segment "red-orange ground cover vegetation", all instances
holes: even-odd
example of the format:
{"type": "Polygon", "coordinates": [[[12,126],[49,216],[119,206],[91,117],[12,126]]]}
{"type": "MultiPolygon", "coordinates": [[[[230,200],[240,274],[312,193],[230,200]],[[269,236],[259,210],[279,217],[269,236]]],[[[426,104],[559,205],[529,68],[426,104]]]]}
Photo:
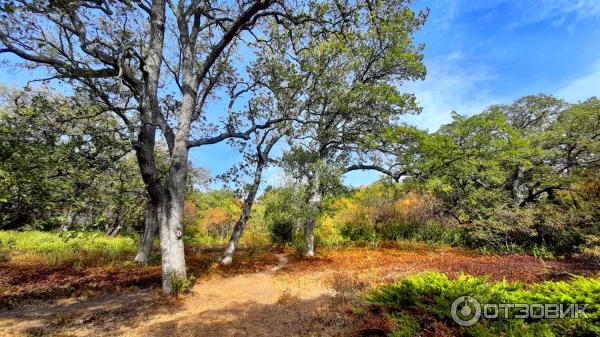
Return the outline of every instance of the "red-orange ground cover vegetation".
{"type": "MultiPolygon", "coordinates": [[[[141,288],[152,288],[159,287],[161,283],[161,274],[160,267],[156,262],[148,265],[137,265],[124,261],[124,265],[93,267],[77,267],[70,264],[47,265],[40,259],[16,259],[12,261],[5,261],[0,264],[0,307],[10,307],[15,304],[73,296],[89,295],[99,292],[113,292],[132,287],[141,288]]],[[[277,259],[273,253],[265,250],[247,249],[240,249],[236,257],[236,263],[226,267],[218,266],[218,259],[221,249],[203,249],[192,246],[187,249],[186,258],[189,273],[201,280],[205,278],[219,276],[224,277],[244,273],[248,273],[266,270],[277,263],[277,259]]]]}

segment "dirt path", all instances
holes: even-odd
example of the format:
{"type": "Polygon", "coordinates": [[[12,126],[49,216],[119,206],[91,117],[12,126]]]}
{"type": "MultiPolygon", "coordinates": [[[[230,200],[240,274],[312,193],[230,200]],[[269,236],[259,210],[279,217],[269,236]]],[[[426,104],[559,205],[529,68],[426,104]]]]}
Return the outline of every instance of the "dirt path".
{"type": "Polygon", "coordinates": [[[49,307],[38,305],[0,313],[0,336],[80,336],[103,335],[136,336],[307,336],[337,335],[348,324],[332,310],[336,303],[335,292],[319,282],[292,282],[278,272],[289,262],[284,255],[277,255],[279,263],[268,271],[200,282],[195,285],[191,294],[178,301],[165,302],[156,292],[148,291],[129,292],[123,295],[113,294],[83,301],[71,300],[49,307]]]}

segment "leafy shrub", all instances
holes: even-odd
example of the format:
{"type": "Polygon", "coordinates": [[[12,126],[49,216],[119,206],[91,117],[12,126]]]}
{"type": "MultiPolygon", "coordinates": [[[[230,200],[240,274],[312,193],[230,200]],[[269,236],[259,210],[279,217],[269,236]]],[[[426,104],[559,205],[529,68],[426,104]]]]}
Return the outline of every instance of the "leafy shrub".
{"type": "Polygon", "coordinates": [[[459,245],[462,241],[462,230],[457,226],[430,220],[422,223],[397,223],[382,227],[379,230],[383,239],[392,240],[399,240],[420,241],[432,243],[442,243],[454,245],[459,245]]]}
{"type": "Polygon", "coordinates": [[[271,239],[273,243],[278,243],[283,244],[292,243],[293,234],[294,228],[294,224],[291,220],[287,219],[278,219],[278,221],[274,221],[270,224],[269,229],[271,235],[271,239]]]}
{"type": "MultiPolygon", "coordinates": [[[[476,200],[463,200],[466,206],[478,209],[477,216],[470,215],[456,208],[453,212],[447,209],[440,199],[431,194],[412,187],[411,183],[389,184],[379,181],[369,186],[354,190],[350,195],[339,197],[332,202],[331,211],[320,218],[320,226],[328,228],[326,242],[342,243],[347,242],[376,242],[382,240],[421,241],[431,243],[440,243],[477,249],[484,252],[501,253],[527,253],[544,258],[597,250],[600,245],[600,213],[589,205],[596,204],[580,198],[577,207],[566,207],[560,203],[531,204],[521,208],[505,208],[497,205],[506,205],[506,200],[497,200],[487,204],[481,200],[494,198],[484,191],[478,191],[476,200]],[[448,217],[448,213],[454,214],[454,218],[448,217]],[[332,234],[336,230],[340,238],[332,234]]],[[[574,200],[569,193],[567,200],[574,200]]],[[[587,197],[592,201],[596,197],[587,197]]]]}
{"type": "Polygon", "coordinates": [[[329,223],[324,219],[321,218],[318,225],[315,229],[315,244],[322,246],[336,246],[344,244],[348,241],[340,232],[340,230],[335,224],[329,223]]]}
{"type": "Polygon", "coordinates": [[[388,316],[393,321],[394,321],[399,328],[391,333],[388,337],[409,337],[413,336],[418,333],[421,329],[420,323],[410,316],[410,315],[402,313],[394,313],[388,316]]]}
{"type": "Polygon", "coordinates": [[[390,308],[396,313],[411,306],[434,315],[439,319],[452,324],[451,307],[455,299],[466,295],[474,297],[482,304],[516,303],[565,304],[587,304],[586,313],[588,317],[554,319],[550,320],[528,319],[529,320],[507,319],[502,314],[496,319],[481,319],[474,325],[463,329],[467,335],[480,336],[493,336],[497,335],[514,336],[532,336],[536,335],[553,336],[573,335],[592,336],[600,334],[600,305],[600,279],[574,276],[568,281],[549,281],[527,287],[521,283],[499,282],[491,282],[488,277],[476,277],[463,275],[452,281],[446,275],[438,273],[427,273],[406,278],[397,283],[386,285],[376,289],[366,297],[367,301],[390,308]]]}
{"type": "Polygon", "coordinates": [[[230,238],[223,236],[218,236],[210,235],[206,229],[200,226],[185,226],[183,233],[183,239],[186,244],[191,245],[195,245],[205,247],[221,246],[230,238]]]}
{"type": "Polygon", "coordinates": [[[271,242],[271,238],[269,234],[265,231],[261,229],[262,230],[255,230],[251,227],[246,231],[240,240],[240,246],[264,247],[270,246],[271,242]]]}
{"type": "Polygon", "coordinates": [[[303,186],[299,185],[290,185],[280,188],[267,188],[264,193],[260,198],[260,204],[263,208],[262,218],[271,237],[273,243],[294,243],[294,237],[300,228],[306,217],[305,192],[303,186]]]}
{"type": "Polygon", "coordinates": [[[474,221],[466,228],[464,241],[467,246],[474,248],[484,248],[492,251],[509,253],[522,252],[530,252],[544,256],[561,255],[581,251],[584,247],[585,240],[580,226],[581,220],[577,216],[553,207],[514,209],[495,211],[487,219],[474,221]]]}
{"type": "Polygon", "coordinates": [[[339,230],[340,234],[345,240],[356,241],[367,241],[377,235],[374,227],[364,223],[363,224],[347,223],[343,224],[339,230]]]}
{"type": "Polygon", "coordinates": [[[460,232],[444,214],[441,202],[430,194],[417,192],[404,193],[399,189],[399,185],[389,185],[381,182],[377,182],[370,186],[357,189],[351,196],[338,198],[333,204],[333,211],[322,219],[321,224],[336,228],[343,241],[353,241],[376,242],[383,240],[399,240],[424,241],[434,243],[443,243],[458,244],[461,240],[460,232]]]}
{"type": "Polygon", "coordinates": [[[196,278],[193,274],[188,276],[187,278],[184,278],[179,275],[175,274],[170,277],[169,281],[170,281],[174,296],[175,295],[186,294],[190,292],[192,287],[195,282],[196,278]]]}

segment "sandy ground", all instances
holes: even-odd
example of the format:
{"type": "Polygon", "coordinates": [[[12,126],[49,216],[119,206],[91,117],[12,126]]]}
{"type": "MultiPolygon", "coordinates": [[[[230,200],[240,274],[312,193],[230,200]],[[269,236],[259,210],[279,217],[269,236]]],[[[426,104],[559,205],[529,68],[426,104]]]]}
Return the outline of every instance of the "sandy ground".
{"type": "Polygon", "coordinates": [[[0,313],[0,335],[5,336],[200,336],[309,336],[342,335],[351,324],[343,314],[330,309],[341,306],[333,290],[316,279],[299,282],[283,275],[279,271],[287,262],[287,257],[278,254],[279,264],[268,271],[200,282],[194,286],[192,293],[178,300],[164,300],[156,291],[142,290],[106,295],[89,299],[68,299],[49,306],[38,304],[0,313]]]}

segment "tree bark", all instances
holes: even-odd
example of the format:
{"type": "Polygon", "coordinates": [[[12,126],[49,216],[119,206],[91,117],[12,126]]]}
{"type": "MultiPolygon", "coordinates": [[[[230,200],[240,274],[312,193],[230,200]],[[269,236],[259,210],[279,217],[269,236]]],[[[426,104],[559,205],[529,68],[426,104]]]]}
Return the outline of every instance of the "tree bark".
{"type": "Polygon", "coordinates": [[[145,223],[143,231],[139,248],[136,256],[134,260],[138,263],[143,264],[148,263],[149,259],[152,249],[154,240],[158,231],[158,220],[157,207],[153,205],[149,200],[146,204],[145,217],[145,223]]]}
{"type": "Polygon", "coordinates": [[[121,222],[119,222],[116,226],[112,227],[110,231],[107,234],[108,237],[113,237],[119,234],[123,227],[123,223],[121,222]]]}
{"type": "Polygon", "coordinates": [[[166,295],[173,295],[178,290],[173,288],[173,283],[175,280],[182,281],[187,278],[186,271],[183,238],[182,220],[183,210],[176,202],[166,202],[158,209],[158,215],[160,230],[160,240],[162,263],[162,279],[163,293],[166,295]]]}
{"type": "Polygon", "coordinates": [[[315,255],[314,248],[314,231],[318,215],[321,209],[322,197],[320,186],[320,177],[317,171],[309,183],[308,205],[309,209],[309,214],[304,227],[304,234],[305,246],[304,257],[312,257],[315,255]]]}
{"type": "Polygon", "coordinates": [[[222,257],[221,261],[221,265],[230,265],[233,259],[233,255],[239,241],[245,229],[245,226],[250,216],[251,211],[261,180],[262,172],[265,164],[262,159],[259,159],[256,168],[254,176],[254,180],[249,192],[245,199],[240,217],[236,223],[233,232],[222,257]]]}
{"type": "MultiPolygon", "coordinates": [[[[162,268],[163,294],[168,295],[173,295],[179,290],[172,287],[175,279],[182,281],[186,279],[186,270],[183,237],[183,216],[188,159],[188,141],[191,125],[192,116],[194,112],[196,95],[184,89],[184,93],[178,126],[178,130],[175,136],[171,153],[171,165],[166,180],[166,196],[161,201],[158,211],[158,216],[162,262],[162,268]]],[[[184,76],[184,86],[190,84],[189,76],[184,76]]]]}
{"type": "Polygon", "coordinates": [[[312,257],[315,255],[314,250],[314,230],[316,221],[316,217],[314,216],[310,216],[305,223],[304,233],[305,247],[304,256],[307,257],[312,257]]]}
{"type": "Polygon", "coordinates": [[[523,202],[523,196],[520,190],[521,186],[521,184],[520,186],[522,176],[524,172],[524,169],[520,164],[515,170],[511,185],[511,194],[513,201],[513,208],[517,208],[521,206],[523,202]]]}
{"type": "Polygon", "coordinates": [[[272,136],[267,142],[264,149],[261,148],[269,132],[267,130],[256,147],[257,153],[257,161],[253,181],[249,189],[248,194],[245,199],[240,217],[236,223],[231,237],[221,260],[221,265],[227,265],[232,264],[233,254],[242,235],[245,229],[245,226],[250,216],[253,204],[260,185],[264,168],[267,164],[270,152],[273,147],[282,136],[282,134],[272,136]]]}
{"type": "Polygon", "coordinates": [[[233,261],[233,255],[239,241],[245,229],[245,226],[249,217],[250,210],[252,206],[251,204],[247,207],[244,203],[242,214],[236,223],[230,239],[226,247],[223,255],[220,262],[221,265],[230,265],[233,261]]]}
{"type": "Polygon", "coordinates": [[[59,230],[62,232],[70,230],[74,222],[78,212],[73,210],[73,206],[70,206],[66,217],[61,226],[59,230]]]}

